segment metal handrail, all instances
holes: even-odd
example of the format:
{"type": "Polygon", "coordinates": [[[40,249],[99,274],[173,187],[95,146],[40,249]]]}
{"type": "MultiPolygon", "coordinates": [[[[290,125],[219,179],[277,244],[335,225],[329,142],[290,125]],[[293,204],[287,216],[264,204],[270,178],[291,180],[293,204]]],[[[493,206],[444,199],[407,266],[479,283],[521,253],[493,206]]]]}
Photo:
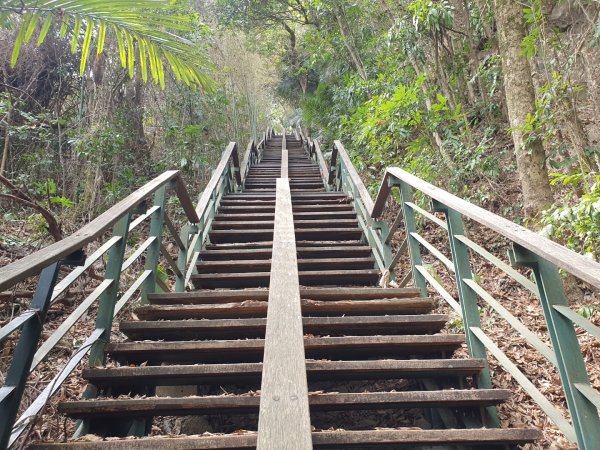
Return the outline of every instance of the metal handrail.
{"type": "MultiPolygon", "coordinates": [[[[392,167],[387,169],[376,200],[370,213],[372,220],[380,217],[395,188],[399,189],[400,213],[383,239],[388,241],[403,221],[406,242],[396,256],[389,256],[385,262],[392,270],[404,251],[408,251],[411,268],[407,281],[411,279],[425,297],[429,285],[462,317],[470,355],[477,358],[487,358],[487,352],[491,353],[570,440],[578,443],[580,449],[600,449],[600,420],[598,416],[600,405],[600,393],[591,386],[576,332],[575,325],[600,340],[600,328],[579,315],[569,307],[558,270],[560,268],[596,287],[600,287],[600,264],[593,261],[539,235],[432,185],[399,168],[392,167]],[[482,329],[478,304],[480,300],[484,301],[514,328],[525,341],[544,356],[558,369],[571,418],[571,424],[563,415],[482,329]],[[504,272],[539,298],[542,307],[552,347],[548,346],[507,310],[476,279],[471,271],[472,254],[477,254],[504,272]],[[463,225],[463,218],[471,219],[509,240],[512,247],[509,253],[510,265],[504,262],[467,237],[463,225]],[[416,219],[417,214],[447,231],[451,260],[447,258],[419,234],[416,219]],[[445,265],[455,277],[455,289],[458,293],[458,303],[422,260],[421,250],[426,251],[445,265]],[[417,191],[431,199],[431,213],[413,203],[413,191],[417,191]],[[531,269],[535,279],[534,284],[510,266],[523,266],[531,269]],[[443,213],[444,221],[432,213],[443,213]]],[[[491,386],[490,372],[483,372],[478,381],[480,386],[491,386]]],[[[339,178],[339,173],[333,173],[335,179],[339,178]]]]}
{"type": "Polygon", "coordinates": [[[0,289],[6,289],[31,276],[42,272],[37,289],[29,309],[0,329],[0,341],[22,329],[4,385],[0,389],[0,449],[13,444],[86,354],[90,351],[90,366],[98,366],[104,363],[104,347],[109,342],[113,319],[127,302],[139,294],[143,303],[147,295],[158,290],[171,290],[158,276],[158,265],[161,252],[175,276],[175,291],[184,291],[200,250],[204,244],[222,197],[225,193],[236,191],[241,184],[240,167],[236,143],[229,143],[217,168],[195,208],[178,171],[169,171],[157,177],[69,237],[35,253],[0,269],[0,289]],[[16,422],[15,421],[28,376],[94,303],[98,305],[96,329],[16,422]],[[108,253],[104,280],[37,349],[48,309],[71,284],[97,261],[108,253]],[[166,212],[170,192],[175,193],[188,221],[179,234],[166,212]],[[121,296],[119,286],[122,275],[145,254],[145,269],[121,296]],[[147,239],[136,247],[129,249],[130,253],[126,261],[129,233],[148,220],[150,221],[147,239]],[[179,250],[176,264],[162,243],[163,228],[167,229],[179,250]],[[102,238],[112,226],[112,235],[87,259],[82,251],[89,242],[102,238]],[[60,266],[73,265],[77,266],[57,284],[60,266]],[[150,195],[154,197],[153,205],[148,208],[147,200],[150,195]],[[135,214],[140,214],[138,218],[131,220],[135,214]]]}

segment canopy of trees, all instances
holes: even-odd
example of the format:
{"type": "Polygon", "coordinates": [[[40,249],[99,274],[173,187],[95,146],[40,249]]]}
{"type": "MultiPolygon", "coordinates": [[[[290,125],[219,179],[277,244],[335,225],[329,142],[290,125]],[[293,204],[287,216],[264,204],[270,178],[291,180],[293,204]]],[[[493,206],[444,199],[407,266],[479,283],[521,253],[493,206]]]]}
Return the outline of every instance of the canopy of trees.
{"type": "MultiPolygon", "coordinates": [[[[202,184],[227,140],[243,141],[256,136],[267,124],[301,126],[326,144],[342,138],[367,181],[375,188],[386,165],[399,166],[515,220],[526,219],[552,237],[596,258],[599,237],[600,199],[598,143],[600,52],[599,3],[592,0],[528,0],[524,2],[468,0],[239,0],[49,1],[7,0],[0,5],[0,143],[2,150],[0,172],[31,199],[72,227],[125,195],[135,184],[169,167],[178,167],[202,184]]],[[[6,220],[22,220],[13,200],[2,203],[6,220]]],[[[31,224],[43,223],[36,210],[29,210],[31,224]]]]}

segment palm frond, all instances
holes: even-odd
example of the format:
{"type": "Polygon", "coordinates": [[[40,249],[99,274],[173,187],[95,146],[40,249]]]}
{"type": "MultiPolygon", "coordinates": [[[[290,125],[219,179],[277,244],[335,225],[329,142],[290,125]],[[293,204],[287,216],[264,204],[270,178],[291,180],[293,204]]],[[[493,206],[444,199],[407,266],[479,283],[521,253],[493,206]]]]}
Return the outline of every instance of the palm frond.
{"type": "Polygon", "coordinates": [[[0,27],[3,23],[15,23],[11,18],[21,16],[11,60],[12,67],[16,64],[23,44],[28,42],[37,34],[37,44],[41,45],[54,26],[62,39],[71,34],[71,52],[81,51],[80,74],[84,75],[94,43],[97,55],[104,51],[107,33],[113,33],[116,39],[121,65],[134,77],[136,61],[144,81],[148,80],[148,71],[154,82],[165,88],[165,63],[170,67],[177,80],[186,84],[206,89],[212,87],[213,81],[209,75],[210,65],[206,55],[194,43],[176,34],[194,32],[194,17],[190,14],[177,13],[173,8],[172,2],[168,0],[3,0],[0,5],[0,27]]]}

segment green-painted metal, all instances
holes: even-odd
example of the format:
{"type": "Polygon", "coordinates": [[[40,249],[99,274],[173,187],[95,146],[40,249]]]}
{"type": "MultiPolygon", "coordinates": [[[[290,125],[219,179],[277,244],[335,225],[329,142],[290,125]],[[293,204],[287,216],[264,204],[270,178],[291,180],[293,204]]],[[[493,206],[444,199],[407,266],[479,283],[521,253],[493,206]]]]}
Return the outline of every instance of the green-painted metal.
{"type": "MultiPolygon", "coordinates": [[[[372,248],[375,259],[375,268],[379,269],[382,274],[386,271],[387,265],[386,260],[391,261],[393,257],[390,244],[382,241],[380,227],[388,230],[387,224],[380,222],[375,223],[361,200],[358,188],[353,182],[349,174],[347,169],[344,165],[341,158],[339,158],[340,164],[339,170],[335,173],[339,175],[340,179],[336,181],[336,186],[339,186],[338,190],[346,193],[350,195],[353,201],[353,205],[356,212],[359,224],[363,231],[367,242],[372,248]]],[[[390,280],[394,280],[394,276],[393,271],[390,271],[390,280]]]]}
{"type": "Polygon", "coordinates": [[[142,293],[141,304],[148,304],[148,295],[157,291],[158,264],[161,250],[160,244],[161,244],[164,221],[165,214],[166,186],[165,185],[154,193],[154,206],[161,207],[152,214],[150,227],[149,236],[155,239],[148,248],[146,254],[145,269],[153,272],[146,280],[142,286],[142,293]]]}
{"type": "Polygon", "coordinates": [[[421,272],[417,270],[416,266],[422,266],[422,258],[419,243],[412,234],[417,232],[415,216],[413,209],[407,206],[407,203],[412,203],[413,197],[412,187],[406,183],[400,181],[395,185],[399,185],[402,209],[407,237],[407,241],[413,276],[413,280],[415,285],[420,291],[422,297],[427,297],[427,283],[421,272]]]}
{"type": "MultiPolygon", "coordinates": [[[[477,296],[464,281],[473,279],[468,248],[465,244],[455,238],[456,235],[464,235],[464,227],[461,215],[455,211],[438,202],[433,201],[433,211],[442,212],[446,215],[446,221],[448,232],[450,247],[461,308],[466,338],[470,355],[475,358],[487,359],[485,346],[470,332],[472,327],[481,327],[477,296]]],[[[492,388],[491,376],[488,368],[484,368],[477,377],[477,383],[480,388],[488,389],[492,388]]],[[[499,427],[500,424],[495,406],[485,407],[487,426],[499,427]]]]}
{"type": "Polygon", "coordinates": [[[553,306],[569,306],[559,273],[555,266],[529,250],[514,244],[510,255],[512,264],[529,267],[533,270],[539,291],[539,296],[558,366],[563,388],[580,449],[585,450],[596,450],[600,448],[600,421],[597,408],[575,385],[591,386],[573,323],[570,319],[555,310],[553,306]]]}
{"type": "Polygon", "coordinates": [[[192,225],[187,223],[183,228],[180,234],[180,239],[183,244],[178,253],[177,266],[179,270],[179,274],[177,276],[175,286],[175,292],[181,292],[185,291],[186,283],[186,279],[187,261],[188,253],[190,242],[190,237],[192,225]]]}
{"type": "Polygon", "coordinates": [[[28,320],[23,326],[21,335],[13,354],[13,359],[7,374],[3,388],[11,390],[0,402],[0,448],[3,449],[7,447],[12,431],[12,427],[19,409],[20,404],[35,351],[42,332],[43,324],[49,307],[52,294],[58,275],[61,264],[60,260],[45,268],[41,273],[37,288],[31,303],[31,309],[36,311],[35,320],[28,320]]]}
{"type": "Polygon", "coordinates": [[[105,361],[105,355],[104,350],[105,346],[110,340],[114,310],[118,295],[121,273],[123,265],[129,230],[131,214],[126,214],[113,226],[113,235],[121,239],[108,251],[108,261],[106,267],[104,278],[113,281],[101,296],[99,300],[96,321],[96,329],[104,329],[101,338],[91,347],[89,361],[90,367],[96,367],[104,365],[105,361]]]}

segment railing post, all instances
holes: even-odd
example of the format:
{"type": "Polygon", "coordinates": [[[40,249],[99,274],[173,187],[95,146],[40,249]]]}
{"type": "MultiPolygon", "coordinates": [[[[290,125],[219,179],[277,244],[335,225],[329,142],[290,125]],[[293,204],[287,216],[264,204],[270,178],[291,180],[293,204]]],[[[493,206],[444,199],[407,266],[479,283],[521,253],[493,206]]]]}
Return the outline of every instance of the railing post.
{"type": "MultiPolygon", "coordinates": [[[[432,199],[433,212],[444,212],[446,218],[451,254],[454,266],[456,283],[462,312],[464,329],[469,353],[474,358],[487,359],[486,348],[472,332],[472,327],[481,328],[480,315],[478,305],[478,297],[465,282],[465,280],[472,280],[473,276],[470,263],[469,249],[464,243],[456,239],[456,235],[465,236],[464,224],[459,213],[432,199]]],[[[486,389],[492,389],[491,375],[487,367],[479,374],[477,382],[479,388],[486,389]]],[[[485,408],[488,414],[488,426],[499,427],[500,425],[495,406],[485,408]]]]}
{"type": "Polygon", "coordinates": [[[90,367],[95,367],[102,366],[105,361],[105,355],[104,350],[105,346],[110,340],[111,331],[113,322],[114,310],[118,295],[121,273],[125,252],[127,246],[128,232],[131,218],[131,214],[127,213],[113,226],[113,236],[117,236],[121,238],[110,250],[108,254],[108,260],[104,276],[105,280],[112,280],[111,284],[107,288],[100,297],[98,304],[98,310],[96,320],[96,329],[100,329],[104,330],[99,340],[91,347],[90,352],[89,363],[90,367]]]}
{"type": "Polygon", "coordinates": [[[180,234],[180,239],[183,244],[183,248],[180,248],[178,253],[177,266],[179,270],[179,274],[177,275],[175,287],[175,292],[184,292],[185,290],[186,284],[185,280],[186,276],[187,264],[187,258],[189,250],[190,240],[190,235],[193,229],[198,229],[192,224],[186,224],[183,228],[180,234]]]}
{"type": "Polygon", "coordinates": [[[142,286],[142,304],[148,304],[148,294],[156,292],[158,265],[160,255],[161,247],[162,234],[164,222],[166,193],[166,185],[156,191],[154,197],[154,206],[160,206],[152,215],[149,236],[156,239],[149,246],[146,255],[145,269],[152,271],[142,286]]]}
{"type": "Polygon", "coordinates": [[[567,404],[576,434],[580,450],[593,450],[600,448],[600,421],[596,406],[583,395],[577,388],[577,384],[590,385],[589,379],[573,323],[554,308],[556,306],[569,306],[558,270],[554,265],[532,252],[514,243],[513,248],[509,255],[512,264],[518,266],[524,266],[532,269],[538,286],[540,300],[554,352],[556,356],[557,364],[567,404]]]}
{"type": "Polygon", "coordinates": [[[13,389],[0,401],[0,448],[7,448],[13,425],[17,415],[28,376],[30,368],[47,313],[61,264],[60,260],[42,270],[34,296],[31,303],[30,308],[37,311],[36,317],[30,320],[24,325],[17,345],[13,353],[13,359],[7,374],[3,390],[13,389]]]}
{"type": "Polygon", "coordinates": [[[427,283],[424,277],[415,267],[422,265],[422,260],[419,242],[411,235],[417,231],[415,216],[414,211],[405,204],[408,202],[413,202],[413,197],[412,188],[406,183],[402,181],[391,182],[399,186],[402,210],[404,218],[409,254],[411,262],[411,267],[415,286],[420,290],[422,297],[427,297],[427,283]]]}

